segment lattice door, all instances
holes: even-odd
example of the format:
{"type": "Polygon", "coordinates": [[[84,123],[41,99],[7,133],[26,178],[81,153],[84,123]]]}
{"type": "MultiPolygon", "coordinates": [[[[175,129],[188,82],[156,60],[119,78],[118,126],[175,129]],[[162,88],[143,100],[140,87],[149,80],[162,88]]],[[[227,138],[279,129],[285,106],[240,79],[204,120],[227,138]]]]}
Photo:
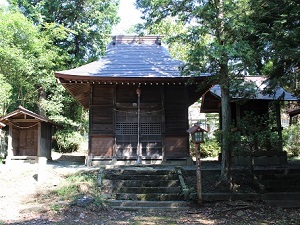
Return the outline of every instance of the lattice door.
{"type": "MultiPolygon", "coordinates": [[[[136,110],[128,111],[122,110],[124,111],[118,111],[116,115],[116,145],[117,143],[116,155],[119,156],[126,157],[137,156],[138,134],[138,116],[136,110]]],[[[142,147],[142,156],[145,156],[154,158],[158,157],[162,155],[162,132],[161,111],[155,112],[149,112],[141,110],[140,119],[140,143],[142,147]]]]}

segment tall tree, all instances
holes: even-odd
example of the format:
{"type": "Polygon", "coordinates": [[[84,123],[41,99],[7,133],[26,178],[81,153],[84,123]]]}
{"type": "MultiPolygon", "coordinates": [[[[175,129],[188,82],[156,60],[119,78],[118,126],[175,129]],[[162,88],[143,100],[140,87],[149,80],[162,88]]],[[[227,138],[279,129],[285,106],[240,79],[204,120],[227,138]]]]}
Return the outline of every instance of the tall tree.
{"type": "Polygon", "coordinates": [[[58,0],[7,0],[13,6],[17,6],[24,15],[34,21],[34,23],[43,25],[51,23],[62,26],[68,30],[68,35],[63,39],[54,40],[55,45],[67,52],[69,56],[67,67],[71,68],[97,59],[103,54],[110,34],[113,26],[118,22],[117,12],[119,3],[119,0],[68,0],[64,1],[58,0]]]}
{"type": "Polygon", "coordinates": [[[0,74],[0,100],[1,98],[0,107],[0,117],[4,115],[6,112],[8,107],[11,102],[12,90],[12,86],[7,82],[5,77],[3,76],[5,75],[0,74]]]}
{"type": "Polygon", "coordinates": [[[279,0],[275,1],[267,0],[252,0],[251,3],[252,13],[251,17],[254,22],[255,20],[255,32],[252,37],[252,43],[256,45],[257,49],[260,53],[258,60],[260,60],[260,72],[268,76],[275,86],[279,83],[287,88],[291,91],[300,96],[300,38],[299,40],[300,32],[300,2],[296,0],[279,0]]]}
{"type": "Polygon", "coordinates": [[[17,12],[0,9],[0,74],[3,74],[2,82],[9,84],[11,87],[11,101],[7,101],[3,113],[5,113],[8,108],[14,109],[16,106],[21,105],[30,109],[35,110],[37,107],[36,103],[38,98],[39,89],[44,86],[46,81],[51,78],[51,72],[54,65],[54,61],[59,57],[53,49],[49,48],[49,44],[50,40],[45,36],[41,34],[38,28],[22,14],[17,12]]]}
{"type": "Polygon", "coordinates": [[[190,45],[191,48],[188,54],[188,60],[184,70],[185,74],[197,75],[204,72],[212,74],[215,81],[220,84],[222,92],[221,102],[222,100],[222,162],[221,181],[226,184],[230,184],[231,180],[231,175],[230,171],[231,165],[231,160],[230,136],[232,123],[231,119],[230,104],[230,85],[233,81],[235,76],[240,76],[249,72],[253,73],[256,67],[253,64],[256,52],[252,48],[246,37],[252,34],[253,28],[252,22],[249,18],[250,9],[248,0],[233,1],[227,0],[213,0],[199,1],[177,0],[167,0],[163,1],[157,0],[137,0],[136,4],[143,12],[147,26],[152,26],[168,16],[172,16],[185,23],[188,29],[187,33],[181,36],[181,41],[190,45]]]}
{"type": "Polygon", "coordinates": [[[179,40],[181,36],[186,34],[185,33],[189,30],[184,26],[184,23],[174,17],[168,17],[155,24],[154,23],[151,27],[147,26],[144,26],[144,24],[139,24],[135,25],[133,31],[140,34],[140,35],[153,34],[157,34],[161,36],[163,43],[167,44],[168,45],[168,49],[172,57],[183,61],[187,61],[187,53],[190,48],[189,44],[184,44],[179,40]]]}
{"type": "MultiPolygon", "coordinates": [[[[118,21],[117,13],[119,0],[69,0],[65,1],[55,0],[8,0],[12,9],[17,9],[31,21],[38,28],[41,33],[49,39],[49,46],[57,52],[57,56],[56,61],[51,70],[61,70],[73,68],[97,59],[102,56],[106,47],[112,28],[118,21]]],[[[86,113],[78,103],[63,89],[57,86],[53,74],[51,79],[47,79],[43,77],[44,81],[37,96],[40,98],[36,100],[40,112],[66,125],[71,125],[86,124],[86,113]]]]}

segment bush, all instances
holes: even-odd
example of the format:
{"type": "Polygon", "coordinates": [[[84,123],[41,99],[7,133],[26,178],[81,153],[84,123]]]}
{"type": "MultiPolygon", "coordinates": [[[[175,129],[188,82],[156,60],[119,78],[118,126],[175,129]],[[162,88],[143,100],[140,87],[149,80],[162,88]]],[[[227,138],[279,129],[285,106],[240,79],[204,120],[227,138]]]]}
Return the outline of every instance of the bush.
{"type": "Polygon", "coordinates": [[[82,141],[82,137],[79,132],[75,131],[65,130],[59,130],[61,131],[57,131],[54,136],[54,139],[56,143],[58,152],[64,153],[68,153],[77,151],[82,141]]]}
{"type": "Polygon", "coordinates": [[[299,156],[300,154],[300,125],[293,125],[283,130],[283,140],[284,150],[287,151],[288,155],[293,156],[299,156]]]}
{"type": "Polygon", "coordinates": [[[221,148],[219,143],[215,140],[206,140],[205,143],[201,144],[200,147],[201,151],[201,156],[204,157],[217,157],[220,152],[221,152],[221,148]]]}
{"type": "MultiPolygon", "coordinates": [[[[206,134],[205,141],[205,142],[200,144],[200,151],[201,157],[217,157],[221,150],[220,144],[217,140],[218,136],[215,134],[218,132],[215,132],[212,138],[211,136],[210,139],[206,134]]],[[[191,140],[190,150],[190,154],[193,156],[195,156],[195,145],[194,145],[191,140]]]]}
{"type": "Polygon", "coordinates": [[[275,127],[273,123],[274,119],[272,113],[268,115],[256,115],[252,112],[246,112],[243,118],[241,118],[240,123],[239,131],[232,135],[232,139],[234,144],[233,152],[237,154],[242,154],[246,153],[250,154],[256,151],[278,150],[278,133],[271,128],[275,127]]]}

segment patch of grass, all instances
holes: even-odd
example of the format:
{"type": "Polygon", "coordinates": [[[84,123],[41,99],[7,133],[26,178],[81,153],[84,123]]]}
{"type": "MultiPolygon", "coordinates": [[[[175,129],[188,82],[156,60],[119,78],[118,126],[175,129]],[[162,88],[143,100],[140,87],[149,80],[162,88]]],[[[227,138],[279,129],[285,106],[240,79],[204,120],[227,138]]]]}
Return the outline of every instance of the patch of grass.
{"type": "Polygon", "coordinates": [[[61,210],[62,206],[63,205],[57,204],[52,204],[50,207],[51,210],[54,211],[59,212],[61,210]]]}
{"type": "Polygon", "coordinates": [[[64,183],[60,185],[57,189],[53,190],[51,194],[54,198],[57,197],[58,201],[50,206],[52,211],[58,211],[63,208],[65,204],[59,204],[60,201],[68,202],[72,206],[76,205],[77,200],[85,196],[87,196],[93,199],[93,201],[85,206],[90,207],[95,210],[98,209],[105,209],[103,201],[100,190],[97,183],[97,171],[89,171],[87,172],[80,172],[70,175],[66,177],[64,183]]]}
{"type": "Polygon", "coordinates": [[[97,185],[97,176],[96,172],[80,172],[73,174],[66,177],[65,181],[56,191],[56,193],[61,199],[66,200],[73,200],[74,195],[75,196],[86,195],[94,195],[98,196],[99,192],[97,185]]]}

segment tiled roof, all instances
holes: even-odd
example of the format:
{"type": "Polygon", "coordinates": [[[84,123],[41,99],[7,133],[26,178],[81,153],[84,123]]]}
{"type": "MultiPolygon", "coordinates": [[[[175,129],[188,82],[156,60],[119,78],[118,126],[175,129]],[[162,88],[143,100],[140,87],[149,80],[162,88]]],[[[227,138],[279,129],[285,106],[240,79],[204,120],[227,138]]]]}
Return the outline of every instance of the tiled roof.
{"type": "MultiPolygon", "coordinates": [[[[182,61],[176,60],[171,57],[167,49],[161,43],[161,38],[157,36],[146,36],[142,37],[126,35],[122,36],[114,36],[112,42],[108,45],[106,55],[102,58],[94,62],[73,69],[57,72],[54,74],[59,81],[84,108],[89,108],[91,91],[90,84],[109,85],[115,84],[126,85],[184,85],[189,81],[190,77],[181,76],[180,67],[184,65],[182,61]]],[[[193,77],[194,84],[197,85],[205,80],[209,74],[200,74],[202,75],[193,77]]]]}
{"type": "Polygon", "coordinates": [[[181,77],[179,68],[183,65],[183,61],[176,60],[171,57],[167,49],[158,42],[156,36],[150,36],[153,38],[145,41],[133,40],[138,37],[132,35],[133,39],[126,39],[132,41],[120,40],[114,41],[109,45],[105,56],[97,61],[84,65],[80,67],[55,73],[57,77],[63,77],[64,75],[97,77],[102,78],[106,77],[117,78],[172,78],[181,77]]]}
{"type": "MultiPolygon", "coordinates": [[[[281,87],[278,86],[272,93],[265,93],[266,88],[268,87],[268,83],[266,78],[261,76],[247,76],[243,77],[244,80],[243,85],[244,83],[252,84],[253,91],[252,89],[252,94],[247,97],[238,94],[238,92],[235,96],[231,96],[232,100],[243,99],[250,99],[269,100],[280,100],[291,101],[295,101],[299,100],[298,98],[285,90],[281,87]]],[[[221,98],[221,89],[219,85],[215,85],[210,89],[210,93],[220,98],[221,98]]]]}

